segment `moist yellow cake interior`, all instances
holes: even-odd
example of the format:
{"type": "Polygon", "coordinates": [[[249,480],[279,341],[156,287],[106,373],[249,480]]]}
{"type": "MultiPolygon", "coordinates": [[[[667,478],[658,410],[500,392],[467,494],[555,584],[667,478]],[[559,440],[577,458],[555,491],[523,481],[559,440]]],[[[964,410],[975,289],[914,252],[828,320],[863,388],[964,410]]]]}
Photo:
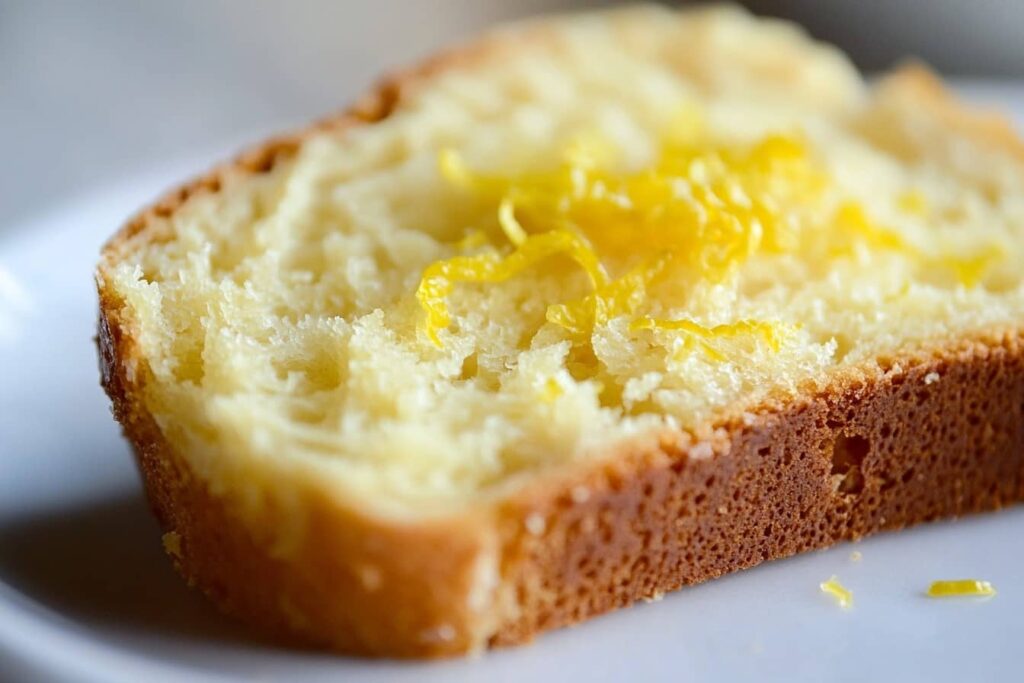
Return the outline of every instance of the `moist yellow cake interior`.
{"type": "Polygon", "coordinates": [[[394,114],[378,124],[311,135],[295,155],[263,175],[229,177],[220,192],[194,197],[165,222],[158,241],[134,240],[103,273],[121,297],[148,363],[146,401],[164,433],[215,490],[259,498],[281,477],[301,473],[399,508],[416,503],[458,504],[492,494],[543,469],[609,454],[618,443],[673,427],[699,431],[715,419],[828,380],[834,373],[931,340],[1019,323],[1024,317],[1024,174],[1014,154],[944,130],[945,123],[893,90],[870,91],[842,57],[784,24],[756,20],[734,10],[707,10],[679,16],[646,7],[580,19],[528,39],[511,34],[486,51],[412,87],[394,114]]]}

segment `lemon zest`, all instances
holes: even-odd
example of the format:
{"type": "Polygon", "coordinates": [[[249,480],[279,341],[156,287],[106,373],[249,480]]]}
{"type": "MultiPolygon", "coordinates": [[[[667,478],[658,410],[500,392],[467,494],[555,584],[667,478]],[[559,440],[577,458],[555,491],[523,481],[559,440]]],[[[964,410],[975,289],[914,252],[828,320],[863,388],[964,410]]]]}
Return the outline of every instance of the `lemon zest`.
{"type": "Polygon", "coordinates": [[[760,339],[773,352],[779,352],[782,341],[782,326],[775,323],[749,319],[743,319],[728,323],[707,326],[688,319],[663,320],[645,317],[634,321],[630,326],[632,330],[659,330],[684,332],[689,338],[684,340],[684,349],[691,349],[695,346],[705,352],[711,359],[721,361],[727,358],[711,342],[716,339],[727,339],[741,337],[751,337],[760,339]]]}
{"type": "Polygon", "coordinates": [[[451,321],[446,299],[457,282],[468,283],[495,283],[504,281],[554,255],[563,254],[569,257],[582,267],[594,286],[603,286],[607,281],[607,276],[593,250],[579,235],[563,230],[555,230],[538,235],[531,235],[510,254],[503,257],[493,250],[472,256],[460,256],[432,263],[425,270],[415,295],[428,316],[423,329],[430,340],[439,348],[442,344],[437,331],[447,328],[451,321]]]}
{"type": "Polygon", "coordinates": [[[526,232],[518,221],[515,216],[515,208],[514,203],[511,197],[507,196],[499,203],[498,215],[499,223],[510,242],[516,246],[520,246],[527,240],[528,236],[526,232]]]}
{"type": "Polygon", "coordinates": [[[992,584],[988,581],[972,579],[962,579],[958,580],[941,580],[933,581],[928,588],[927,595],[931,597],[984,596],[994,596],[996,591],[992,584]]]}
{"type": "Polygon", "coordinates": [[[747,150],[697,146],[693,143],[701,123],[694,112],[683,110],[656,166],[633,173],[613,173],[614,151],[603,138],[590,134],[579,135],[565,148],[561,168],[508,179],[489,177],[470,171],[456,150],[442,149],[438,162],[440,172],[451,184],[496,198],[498,224],[515,250],[503,259],[492,253],[435,262],[425,269],[417,296],[427,315],[424,330],[435,345],[440,343],[437,332],[451,324],[445,299],[456,282],[499,282],[518,273],[547,256],[562,253],[576,261],[587,274],[592,291],[580,300],[551,303],[545,318],[576,336],[585,336],[596,327],[620,315],[634,316],[645,302],[648,286],[667,271],[694,271],[710,279],[721,280],[762,247],[777,251],[790,249],[797,243],[772,194],[787,194],[798,185],[813,186],[804,142],[783,136],[768,136],[747,150]],[[640,254],[642,261],[617,278],[609,278],[598,254],[640,254]],[[530,223],[544,230],[529,232],[518,212],[530,223]]]}
{"type": "Polygon", "coordinates": [[[546,320],[561,327],[573,335],[580,336],[588,334],[593,328],[621,315],[632,315],[645,301],[647,287],[663,269],[663,263],[656,263],[652,265],[642,264],[620,278],[606,283],[582,299],[560,304],[553,304],[548,307],[546,313],[546,320]]]}
{"type": "Polygon", "coordinates": [[[850,609],[853,605],[853,593],[841,584],[837,576],[833,575],[826,581],[820,583],[820,589],[821,591],[834,597],[842,609],[850,609]]]}
{"type": "MultiPolygon", "coordinates": [[[[723,144],[707,139],[698,109],[683,107],[662,137],[660,155],[649,167],[622,170],[616,150],[606,137],[589,130],[578,134],[563,148],[555,167],[507,176],[489,175],[471,170],[454,148],[441,149],[437,160],[440,173],[450,183],[495,203],[497,223],[510,244],[473,256],[458,256],[427,265],[416,295],[426,315],[422,328],[433,343],[440,345],[439,331],[451,323],[446,300],[456,283],[498,283],[558,254],[571,258],[586,273],[589,291],[575,299],[549,302],[544,320],[565,330],[578,343],[585,343],[595,328],[621,316],[640,321],[653,284],[670,279],[676,287],[698,281],[723,282],[757,253],[781,254],[797,252],[840,258],[884,251],[898,253],[920,267],[937,267],[951,272],[962,286],[975,287],[1004,255],[995,246],[968,257],[951,254],[930,257],[896,231],[874,221],[857,201],[843,198],[829,210],[824,194],[832,180],[815,160],[802,134],[773,132],[749,144],[723,144]]],[[[726,358],[713,342],[717,338],[749,335],[764,341],[771,352],[779,352],[785,337],[778,325],[749,319],[708,328],[691,321],[650,322],[652,328],[683,331],[682,349],[700,348],[713,359],[726,358]]],[[[923,206],[924,196],[909,190],[896,201],[903,209],[923,206]]]]}

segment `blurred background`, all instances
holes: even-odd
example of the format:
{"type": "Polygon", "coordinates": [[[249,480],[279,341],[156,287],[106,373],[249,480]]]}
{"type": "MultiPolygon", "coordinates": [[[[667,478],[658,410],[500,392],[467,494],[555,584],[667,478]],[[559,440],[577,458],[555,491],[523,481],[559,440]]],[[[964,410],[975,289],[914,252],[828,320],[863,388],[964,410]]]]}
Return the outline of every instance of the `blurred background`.
{"type": "MultiPolygon", "coordinates": [[[[0,223],[0,235],[23,218],[115,180],[196,154],[225,153],[273,131],[293,127],[345,105],[383,72],[421,57],[450,40],[466,37],[487,24],[543,12],[613,3],[572,0],[380,0],[365,2],[317,0],[180,0],[173,2],[139,2],[135,0],[0,0],[0,223]]],[[[909,56],[921,57],[947,74],[1007,78],[1024,78],[1024,42],[1018,37],[1024,21],[1024,3],[1017,0],[888,0],[884,1],[750,0],[744,3],[758,13],[794,18],[819,37],[838,43],[867,71],[876,71],[909,56]]]]}

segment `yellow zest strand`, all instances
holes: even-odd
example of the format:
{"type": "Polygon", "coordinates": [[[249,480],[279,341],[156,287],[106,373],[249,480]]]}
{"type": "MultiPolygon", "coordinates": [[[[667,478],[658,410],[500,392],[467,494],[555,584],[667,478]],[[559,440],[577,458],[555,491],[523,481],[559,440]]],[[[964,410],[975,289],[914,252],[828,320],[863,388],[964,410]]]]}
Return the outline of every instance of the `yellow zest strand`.
{"type": "Polygon", "coordinates": [[[546,314],[547,321],[559,326],[576,336],[586,335],[596,326],[622,315],[632,315],[642,304],[646,298],[646,288],[662,270],[664,263],[656,263],[652,265],[642,264],[622,277],[597,288],[593,293],[578,301],[549,305],[546,314]]]}
{"type": "Polygon", "coordinates": [[[499,205],[498,214],[499,224],[510,242],[516,246],[520,246],[527,240],[527,233],[516,219],[514,211],[514,203],[510,197],[504,197],[499,205]]]}
{"type": "Polygon", "coordinates": [[[960,580],[940,580],[932,582],[926,594],[930,597],[993,596],[997,593],[991,582],[974,579],[962,579],[960,580]]]}
{"type": "Polygon", "coordinates": [[[827,580],[821,583],[820,586],[821,591],[834,597],[842,609],[850,609],[853,605],[853,593],[841,584],[837,576],[834,575],[827,580]]]}
{"type": "Polygon", "coordinates": [[[654,330],[679,331],[696,338],[696,345],[714,360],[725,360],[725,356],[711,344],[711,340],[749,336],[760,338],[773,352],[777,352],[781,345],[779,325],[767,322],[745,319],[730,323],[714,325],[709,327],[688,319],[662,320],[645,317],[631,323],[631,330],[654,330]]]}
{"type": "Polygon", "coordinates": [[[508,279],[547,258],[561,253],[571,258],[582,267],[595,287],[603,286],[607,281],[607,276],[593,251],[579,236],[564,230],[554,230],[543,234],[530,236],[510,254],[504,258],[492,251],[473,256],[460,256],[433,263],[425,270],[416,295],[427,316],[425,331],[429,339],[437,346],[441,346],[438,330],[447,328],[451,321],[446,301],[455,283],[497,283],[508,279]]]}

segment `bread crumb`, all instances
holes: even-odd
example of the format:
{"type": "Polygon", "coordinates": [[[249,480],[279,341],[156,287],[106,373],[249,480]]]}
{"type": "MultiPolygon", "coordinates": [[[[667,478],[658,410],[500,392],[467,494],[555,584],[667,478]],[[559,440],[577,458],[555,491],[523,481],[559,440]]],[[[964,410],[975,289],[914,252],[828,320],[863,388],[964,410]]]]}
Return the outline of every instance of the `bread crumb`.
{"type": "Polygon", "coordinates": [[[925,375],[924,380],[924,384],[929,385],[937,382],[941,379],[939,373],[933,371],[925,375]]]}
{"type": "Polygon", "coordinates": [[[421,641],[429,643],[442,642],[448,642],[454,640],[456,633],[454,627],[446,623],[442,623],[435,627],[426,629],[420,632],[420,637],[421,641]]]}
{"type": "Polygon", "coordinates": [[[860,562],[863,558],[861,551],[851,551],[849,558],[851,562],[860,562]]]}
{"type": "Polygon", "coordinates": [[[727,506],[725,505],[722,505],[718,506],[717,511],[720,514],[728,514],[729,510],[727,506]]]}
{"type": "Polygon", "coordinates": [[[571,500],[575,503],[580,504],[586,502],[590,496],[590,491],[586,486],[578,485],[571,488],[570,494],[571,500]]]}
{"type": "Polygon", "coordinates": [[[644,602],[649,603],[658,602],[664,599],[665,593],[659,590],[658,591],[654,591],[651,595],[643,597],[644,602]]]}
{"type": "Polygon", "coordinates": [[[546,531],[546,522],[543,516],[538,513],[530,513],[526,518],[524,524],[529,533],[535,536],[540,536],[546,531]]]}
{"type": "Polygon", "coordinates": [[[474,612],[485,612],[491,605],[494,597],[494,593],[500,582],[499,567],[499,560],[496,553],[493,549],[489,552],[483,552],[479,554],[473,566],[471,587],[467,594],[467,607],[474,612]]]}
{"type": "Polygon", "coordinates": [[[694,459],[700,460],[705,459],[710,459],[713,455],[713,449],[710,443],[706,441],[702,441],[692,446],[689,452],[689,456],[694,459]]]}
{"type": "Polygon", "coordinates": [[[168,554],[179,559],[182,557],[181,550],[181,536],[175,531],[171,531],[163,534],[162,539],[163,547],[168,554]]]}

